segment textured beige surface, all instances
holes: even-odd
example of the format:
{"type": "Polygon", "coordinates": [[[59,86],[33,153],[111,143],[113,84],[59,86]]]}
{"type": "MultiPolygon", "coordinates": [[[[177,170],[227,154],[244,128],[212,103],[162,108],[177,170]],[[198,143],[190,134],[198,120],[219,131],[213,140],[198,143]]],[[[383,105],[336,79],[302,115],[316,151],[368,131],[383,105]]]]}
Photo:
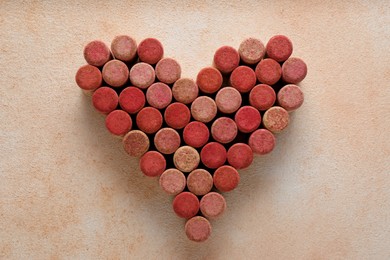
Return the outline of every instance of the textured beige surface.
{"type": "Polygon", "coordinates": [[[0,259],[122,259],[131,258],[214,259],[390,259],[390,4],[386,1],[303,1],[236,1],[215,1],[186,4],[181,2],[143,1],[28,1],[0,1],[0,121],[0,259]],[[228,207],[223,217],[213,222],[213,235],[206,243],[198,244],[188,241],[183,231],[184,221],[175,216],[170,205],[171,199],[160,190],[157,180],[144,177],[138,167],[138,161],[127,156],[123,151],[120,141],[109,135],[104,126],[104,118],[96,113],[74,82],[75,71],[84,63],[82,54],[83,46],[90,40],[101,39],[108,43],[118,34],[130,34],[138,40],[151,36],[159,38],[164,43],[166,56],[177,58],[183,69],[183,76],[194,77],[201,68],[211,63],[214,51],[224,43],[236,47],[247,36],[260,37],[265,43],[273,34],[287,34],[295,45],[294,55],[302,57],[308,64],[309,74],[302,84],[306,99],[304,106],[292,116],[292,123],[286,131],[277,137],[277,147],[272,154],[257,158],[251,167],[241,172],[241,183],[236,190],[226,195],[228,207]]]}

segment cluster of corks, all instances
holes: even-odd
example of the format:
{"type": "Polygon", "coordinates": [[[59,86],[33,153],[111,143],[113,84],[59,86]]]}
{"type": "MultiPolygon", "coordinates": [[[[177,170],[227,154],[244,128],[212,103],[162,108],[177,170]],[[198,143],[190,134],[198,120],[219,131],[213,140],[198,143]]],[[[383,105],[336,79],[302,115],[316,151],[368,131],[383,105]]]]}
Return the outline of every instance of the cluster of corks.
{"type": "Polygon", "coordinates": [[[92,94],[92,102],[96,110],[106,115],[106,127],[112,134],[122,137],[125,151],[131,156],[140,157],[140,169],[146,176],[159,178],[159,185],[167,193],[174,196],[172,206],[177,216],[186,219],[185,230],[188,239],[199,242],[207,240],[211,233],[211,225],[209,221],[218,217],[226,210],[226,202],[222,194],[231,191],[237,187],[240,177],[237,170],[247,168],[252,163],[254,154],[263,155],[270,153],[275,145],[275,136],[289,125],[289,113],[300,107],[303,102],[303,93],[297,84],[305,78],[307,71],[306,65],[302,59],[291,56],[293,49],[292,41],[284,35],[276,35],[269,40],[266,46],[259,39],[251,38],[245,39],[237,49],[229,46],[222,46],[215,52],[213,66],[203,68],[198,74],[195,81],[189,78],[181,78],[181,67],[175,59],[165,57],[162,43],[154,38],[143,39],[138,45],[132,37],[122,35],[115,38],[111,44],[111,49],[102,41],[94,41],[87,44],[84,50],[84,57],[88,64],[81,67],[76,74],[76,83],[85,91],[92,94]]]}

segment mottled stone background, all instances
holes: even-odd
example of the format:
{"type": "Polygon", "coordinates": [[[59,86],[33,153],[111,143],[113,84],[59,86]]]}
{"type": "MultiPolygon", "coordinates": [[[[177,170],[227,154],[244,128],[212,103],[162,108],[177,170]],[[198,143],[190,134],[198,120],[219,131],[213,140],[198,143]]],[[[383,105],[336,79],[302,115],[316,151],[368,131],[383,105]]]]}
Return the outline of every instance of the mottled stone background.
{"type": "Polygon", "coordinates": [[[0,7],[0,259],[255,259],[390,259],[390,5],[388,1],[313,1],[47,1],[2,1],[0,7]],[[304,58],[309,68],[308,76],[301,85],[307,99],[301,109],[294,113],[288,130],[277,136],[277,147],[271,154],[257,158],[249,168],[241,171],[241,183],[236,190],[226,195],[228,208],[224,216],[213,222],[213,235],[207,242],[200,244],[188,241],[183,231],[184,220],[175,217],[170,204],[172,199],[161,191],[156,180],[144,177],[138,167],[138,160],[125,155],[119,140],[109,135],[104,126],[104,118],[91,107],[90,101],[76,86],[74,76],[79,66],[84,64],[82,52],[84,44],[94,39],[102,39],[108,44],[116,34],[130,34],[139,41],[147,37],[158,37],[164,45],[166,56],[177,58],[182,66],[184,76],[194,78],[201,68],[211,64],[214,51],[222,45],[238,46],[245,37],[254,36],[266,42],[274,34],[287,34],[294,43],[294,55],[304,58]]]}

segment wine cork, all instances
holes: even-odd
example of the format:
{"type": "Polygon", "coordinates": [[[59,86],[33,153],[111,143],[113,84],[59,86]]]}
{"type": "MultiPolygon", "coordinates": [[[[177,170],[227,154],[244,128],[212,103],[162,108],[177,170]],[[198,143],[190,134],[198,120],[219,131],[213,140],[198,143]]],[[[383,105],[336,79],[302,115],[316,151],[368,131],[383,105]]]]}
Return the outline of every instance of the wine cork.
{"type": "Polygon", "coordinates": [[[177,80],[174,84],[172,88],[172,92],[173,96],[176,100],[176,101],[180,102],[184,104],[189,104],[193,101],[198,97],[198,91],[199,93],[198,87],[194,80],[187,78],[182,78],[177,80]]]}
{"type": "Polygon", "coordinates": [[[90,92],[91,92],[98,88],[102,85],[102,75],[100,70],[96,67],[88,64],[81,67],[78,70],[75,77],[75,80],[78,86],[85,91],[90,92]]]}
{"type": "Polygon", "coordinates": [[[258,110],[255,108],[251,106],[243,106],[236,112],[235,116],[235,120],[238,130],[244,133],[250,133],[254,131],[260,126],[261,120],[261,116],[258,110]]]}
{"type": "Polygon", "coordinates": [[[202,169],[194,169],[187,177],[187,186],[190,192],[194,194],[199,196],[207,194],[212,189],[213,185],[213,178],[211,174],[206,170],[202,169]]]}
{"type": "Polygon", "coordinates": [[[125,151],[131,156],[136,157],[140,157],[145,153],[148,151],[150,143],[149,144],[149,139],[146,134],[141,131],[137,130],[132,130],[125,135],[123,139],[123,143],[125,151]]]}
{"type": "Polygon", "coordinates": [[[120,87],[124,85],[128,81],[129,75],[129,70],[127,66],[124,62],[117,60],[111,60],[104,65],[102,71],[102,75],[105,82],[109,85],[113,87],[120,87]]]}
{"type": "Polygon", "coordinates": [[[272,59],[268,58],[264,59],[258,63],[255,70],[256,76],[259,82],[264,83],[262,84],[272,85],[276,84],[278,82],[282,75],[282,69],[279,63],[272,59]]]}
{"type": "Polygon", "coordinates": [[[137,50],[138,56],[140,60],[149,64],[156,64],[163,56],[164,52],[163,47],[160,41],[154,38],[147,38],[140,42],[140,43],[137,50]]]}
{"type": "Polygon", "coordinates": [[[223,79],[222,75],[220,71],[212,67],[207,67],[202,69],[201,69],[197,76],[196,82],[200,90],[204,92],[205,93],[210,93],[208,94],[214,93],[220,89],[222,85],[223,81],[223,79]]]}
{"type": "Polygon", "coordinates": [[[217,112],[217,107],[215,102],[212,98],[205,96],[200,96],[194,100],[191,106],[191,113],[194,119],[201,122],[206,123],[210,122],[216,116],[217,112]]]}
{"type": "Polygon", "coordinates": [[[217,94],[215,98],[215,100],[218,110],[224,113],[230,114],[235,112],[236,111],[241,107],[242,99],[241,94],[235,88],[231,87],[225,87],[221,89],[220,89],[217,94]]]}
{"type": "Polygon", "coordinates": [[[201,216],[195,216],[187,221],[185,225],[185,232],[189,240],[196,242],[202,242],[208,239],[210,235],[212,230],[210,222],[205,218],[201,216]]]}
{"type": "Polygon", "coordinates": [[[246,93],[250,91],[256,84],[256,75],[252,68],[251,68],[247,66],[240,66],[233,70],[233,71],[230,76],[230,82],[231,86],[238,90],[238,91],[242,93],[246,93]]]}
{"type": "Polygon", "coordinates": [[[136,123],[139,129],[144,132],[148,134],[152,134],[158,131],[162,126],[163,122],[163,118],[160,111],[155,108],[151,107],[146,107],[141,109],[138,113],[136,117],[136,123]]]}
{"type": "Polygon", "coordinates": [[[251,148],[249,145],[242,143],[237,143],[232,146],[229,149],[227,153],[227,159],[229,164],[233,167],[237,169],[243,169],[249,167],[253,160],[253,153],[251,148]]]}
{"type": "Polygon", "coordinates": [[[107,87],[101,87],[94,92],[92,96],[92,103],[95,109],[101,113],[106,114],[110,113],[111,112],[117,108],[119,100],[117,93],[111,88],[107,87]]]}
{"type": "Polygon", "coordinates": [[[289,83],[296,84],[300,82],[306,77],[307,73],[307,67],[305,63],[302,59],[295,57],[291,57],[285,61],[282,66],[282,78],[285,82],[289,83]]]}
{"type": "Polygon", "coordinates": [[[221,144],[217,142],[210,142],[203,147],[201,151],[200,156],[202,163],[207,167],[212,169],[216,169],[224,164],[227,158],[227,152],[224,146],[221,144]]]}
{"type": "Polygon", "coordinates": [[[159,82],[152,84],[147,90],[146,94],[146,98],[149,104],[154,107],[158,109],[162,109],[166,107],[171,103],[172,99],[172,93],[170,87],[164,83],[159,82]]]}
{"type": "Polygon", "coordinates": [[[183,146],[179,148],[178,148],[174,154],[173,161],[174,159],[174,164],[178,170],[182,171],[183,172],[190,172],[195,169],[196,169],[199,164],[200,158],[200,157],[198,153],[193,147],[187,146],[183,146]]]}
{"type": "Polygon", "coordinates": [[[183,139],[186,144],[196,148],[202,147],[204,145],[208,142],[210,134],[208,128],[204,123],[196,121],[194,121],[187,124],[188,125],[184,128],[183,135],[183,139]]]}
{"type": "Polygon", "coordinates": [[[277,95],[278,104],[282,107],[288,111],[292,111],[297,109],[303,104],[304,98],[303,92],[301,90],[297,85],[289,84],[287,85],[286,85],[280,89],[277,95]]]}
{"type": "Polygon", "coordinates": [[[171,84],[178,80],[180,78],[181,74],[181,68],[178,62],[175,60],[171,58],[162,58],[157,64],[155,70],[156,76],[160,82],[166,83],[167,84],[171,84]]]}
{"type": "Polygon", "coordinates": [[[264,155],[269,153],[274,149],[276,141],[275,137],[272,132],[266,129],[258,129],[250,135],[248,143],[252,150],[254,154],[264,155]]]}
{"type": "Polygon", "coordinates": [[[214,63],[217,69],[223,73],[226,74],[231,72],[237,67],[238,67],[240,59],[240,56],[236,49],[232,47],[228,46],[222,46],[215,52],[214,59],[214,63]]]}
{"type": "Polygon", "coordinates": [[[131,83],[135,86],[142,89],[146,89],[154,83],[155,79],[155,71],[153,67],[149,64],[142,62],[140,62],[136,64],[130,69],[129,76],[131,83]]]}
{"type": "Polygon", "coordinates": [[[122,136],[129,132],[131,130],[132,126],[132,120],[128,113],[122,110],[115,110],[110,113],[107,116],[105,120],[105,125],[109,132],[113,134],[118,136],[122,136]]]}
{"type": "Polygon", "coordinates": [[[119,96],[119,103],[121,108],[127,112],[131,114],[135,114],[143,108],[145,104],[145,96],[143,92],[139,89],[135,87],[128,87],[121,91],[121,92],[119,96]]]}
{"type": "Polygon", "coordinates": [[[176,196],[173,201],[173,209],[177,216],[188,219],[194,216],[198,213],[199,209],[199,201],[197,197],[192,193],[190,192],[182,192],[177,195],[176,196]]]}
{"type": "Polygon", "coordinates": [[[177,131],[171,128],[161,128],[156,134],[154,138],[154,143],[158,151],[164,154],[171,154],[175,152],[179,147],[181,141],[180,136],[177,131]]]}
{"type": "Polygon", "coordinates": [[[189,122],[191,117],[191,115],[190,111],[188,107],[182,103],[177,102],[169,105],[166,109],[164,113],[164,118],[167,125],[175,129],[181,129],[185,127],[189,122]]]}
{"type": "Polygon", "coordinates": [[[239,182],[240,178],[238,171],[234,168],[231,166],[226,165],[219,167],[214,173],[213,178],[214,182],[214,186],[220,191],[223,192],[227,192],[232,190],[236,188],[239,182]]]}
{"type": "Polygon", "coordinates": [[[264,57],[265,53],[265,47],[262,41],[258,39],[252,38],[247,38],[240,44],[239,49],[238,51],[241,59],[244,63],[252,65],[257,63],[264,57]]]}
{"type": "Polygon", "coordinates": [[[200,201],[200,209],[204,217],[211,219],[214,219],[222,215],[226,208],[226,202],[224,197],[220,194],[216,192],[210,192],[203,196],[201,200],[200,201]]]}
{"type": "Polygon", "coordinates": [[[276,94],[274,90],[271,86],[264,84],[261,84],[257,85],[252,89],[250,93],[249,98],[250,105],[261,111],[265,111],[273,106],[276,100],[276,94]]]}
{"type": "Polygon", "coordinates": [[[266,52],[268,57],[273,59],[277,61],[278,62],[282,62],[288,59],[291,55],[293,50],[293,46],[291,40],[287,37],[283,35],[274,35],[268,42],[266,46],[266,52]]]}
{"type": "Polygon", "coordinates": [[[115,37],[111,43],[111,49],[112,53],[115,58],[124,62],[130,62],[134,60],[136,56],[137,52],[137,44],[135,40],[131,37],[127,35],[119,35],[115,37]]]}
{"type": "Polygon", "coordinates": [[[93,65],[91,66],[101,67],[111,59],[111,55],[110,50],[104,42],[97,40],[94,41],[90,42],[85,46],[84,51],[84,57],[88,64],[93,65]]]}
{"type": "Polygon", "coordinates": [[[289,115],[287,111],[283,108],[278,106],[274,106],[266,111],[263,116],[263,123],[264,127],[274,133],[278,133],[285,129],[288,125],[289,121],[289,115]]]}
{"type": "Polygon", "coordinates": [[[147,151],[140,159],[140,168],[143,174],[149,177],[156,177],[160,175],[165,171],[166,167],[166,161],[164,156],[160,153],[156,151],[147,151]]]}
{"type": "Polygon", "coordinates": [[[162,189],[168,194],[172,195],[176,195],[183,191],[185,189],[186,185],[186,178],[184,174],[180,171],[176,169],[172,168],[164,171],[161,175],[159,179],[159,184],[162,189]]]}
{"type": "Polygon", "coordinates": [[[234,140],[237,135],[237,126],[235,122],[231,119],[226,117],[220,117],[214,121],[211,127],[211,133],[214,139],[219,142],[225,144],[230,142],[234,140]]]}

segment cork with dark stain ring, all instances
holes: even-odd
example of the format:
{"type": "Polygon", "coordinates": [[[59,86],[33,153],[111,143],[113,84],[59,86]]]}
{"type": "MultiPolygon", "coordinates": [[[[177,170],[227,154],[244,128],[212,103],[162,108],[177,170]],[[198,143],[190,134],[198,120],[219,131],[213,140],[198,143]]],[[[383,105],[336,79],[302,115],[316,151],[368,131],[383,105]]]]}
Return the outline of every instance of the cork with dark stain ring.
{"type": "Polygon", "coordinates": [[[288,111],[293,111],[299,108],[303,103],[304,99],[304,95],[301,89],[297,85],[291,84],[287,84],[289,85],[286,85],[280,89],[277,95],[277,100],[279,105],[288,111]]]}
{"type": "Polygon", "coordinates": [[[255,108],[251,106],[243,106],[236,112],[235,117],[234,119],[238,128],[238,130],[244,133],[250,133],[254,131],[260,126],[261,120],[261,116],[258,110],[255,108]]]}
{"type": "Polygon", "coordinates": [[[210,134],[208,128],[204,123],[196,121],[193,121],[186,125],[183,132],[183,139],[186,144],[196,148],[200,148],[208,142],[210,134]]]}
{"type": "Polygon", "coordinates": [[[266,52],[268,57],[273,59],[277,61],[278,62],[282,62],[286,60],[291,56],[293,49],[293,45],[290,39],[287,37],[283,35],[274,35],[268,42],[266,46],[266,52]]]}
{"type": "Polygon", "coordinates": [[[203,147],[200,153],[201,160],[204,165],[209,168],[214,169],[218,168],[224,164],[227,158],[227,152],[225,147],[221,144],[217,142],[210,142],[203,147]]]}
{"type": "Polygon", "coordinates": [[[207,170],[203,169],[194,169],[187,177],[187,186],[190,192],[194,193],[196,195],[201,196],[207,194],[212,189],[213,185],[213,178],[212,176],[207,170]]]}
{"type": "Polygon", "coordinates": [[[107,87],[102,87],[100,88],[99,88],[93,93],[92,98],[92,103],[95,109],[101,113],[106,114],[110,113],[111,112],[117,108],[119,100],[118,93],[117,95],[116,91],[111,88],[107,87]]]}
{"type": "Polygon", "coordinates": [[[227,159],[230,165],[237,169],[243,169],[249,167],[253,161],[253,154],[252,150],[250,146],[244,143],[237,143],[232,146],[229,149],[227,153],[227,159]]]}
{"type": "Polygon", "coordinates": [[[198,213],[199,209],[199,199],[193,193],[189,192],[182,192],[177,195],[176,196],[173,201],[173,209],[177,216],[181,217],[182,218],[188,219],[194,216],[198,213]]]}
{"type": "Polygon", "coordinates": [[[111,59],[111,54],[110,50],[104,42],[97,40],[90,42],[85,46],[84,51],[84,57],[88,64],[98,67],[101,67],[111,59]]]}
{"type": "Polygon", "coordinates": [[[212,228],[210,222],[205,218],[201,216],[195,216],[187,221],[185,225],[185,232],[189,240],[196,242],[203,242],[207,240],[211,234],[212,230],[212,228]]]}
{"type": "Polygon", "coordinates": [[[268,58],[261,61],[260,61],[256,67],[255,71],[258,81],[264,84],[273,85],[279,81],[281,77],[282,73],[282,69],[279,63],[272,59],[268,58]]]}
{"type": "Polygon", "coordinates": [[[223,113],[230,114],[235,112],[241,107],[242,99],[241,95],[239,91],[232,87],[225,87],[221,89],[220,89],[217,94],[215,98],[215,100],[218,110],[222,112],[223,113]]]}
{"type": "Polygon", "coordinates": [[[197,98],[196,98],[191,105],[191,113],[194,119],[201,122],[206,123],[210,122],[213,118],[214,119],[217,113],[217,107],[215,102],[212,98],[205,96],[201,96],[197,98]]]}
{"type": "Polygon", "coordinates": [[[130,70],[129,74],[130,82],[135,86],[141,89],[146,89],[154,83],[155,79],[155,71],[153,67],[149,64],[142,62],[138,62],[140,63],[135,64],[130,70]]]}
{"type": "Polygon", "coordinates": [[[190,111],[188,107],[182,103],[178,102],[177,102],[170,104],[166,109],[164,113],[164,118],[167,125],[175,129],[181,129],[185,127],[189,122],[191,117],[191,115],[190,111]]]}
{"type": "Polygon", "coordinates": [[[266,129],[258,129],[250,135],[248,143],[252,150],[254,154],[264,155],[269,153],[274,149],[276,141],[275,137],[273,133],[266,129]]]}
{"type": "Polygon", "coordinates": [[[166,107],[171,103],[172,99],[172,93],[170,87],[164,83],[159,82],[152,84],[147,90],[146,94],[146,98],[149,104],[154,107],[158,109],[162,109],[166,107]]]}
{"type": "Polygon", "coordinates": [[[114,135],[121,136],[125,135],[127,133],[131,130],[132,126],[132,120],[129,114],[126,112],[122,110],[115,110],[108,114],[105,120],[105,124],[108,131],[114,135]]]}
{"type": "Polygon", "coordinates": [[[236,67],[238,67],[240,59],[240,56],[238,52],[235,48],[228,46],[223,46],[218,49],[217,50],[214,55],[214,64],[216,68],[220,71],[225,74],[231,73],[236,67]]]}
{"type": "Polygon", "coordinates": [[[115,37],[111,43],[111,49],[112,53],[115,58],[124,62],[129,62],[133,61],[136,57],[137,53],[137,45],[136,40],[131,37],[127,35],[119,35],[115,37]]]}
{"type": "Polygon", "coordinates": [[[159,81],[167,84],[171,84],[178,80],[180,78],[181,74],[181,68],[178,62],[175,60],[171,58],[162,58],[156,65],[155,70],[156,76],[159,81]]]}
{"type": "Polygon", "coordinates": [[[252,65],[257,63],[264,57],[265,53],[265,47],[262,41],[258,39],[252,38],[246,38],[240,45],[238,51],[241,59],[244,63],[252,65]]]}
{"type": "Polygon", "coordinates": [[[152,65],[157,63],[163,57],[164,51],[163,46],[160,41],[154,38],[147,38],[145,39],[139,43],[137,51],[138,55],[140,61],[145,62],[152,65]]]}
{"type": "Polygon", "coordinates": [[[139,130],[132,130],[125,135],[123,139],[123,145],[126,152],[131,156],[136,157],[140,157],[145,153],[148,151],[150,144],[148,136],[143,132],[139,130]]]}
{"type": "Polygon", "coordinates": [[[162,126],[163,122],[163,118],[160,111],[155,108],[151,107],[145,107],[139,111],[136,117],[136,123],[139,129],[144,132],[148,134],[152,134],[158,131],[162,126]]]}
{"type": "Polygon", "coordinates": [[[242,93],[246,93],[250,91],[256,84],[256,75],[253,69],[247,66],[240,66],[233,70],[233,71],[230,76],[230,82],[231,86],[238,90],[238,91],[242,93]]]}
{"type": "Polygon", "coordinates": [[[282,66],[282,79],[287,83],[296,84],[300,82],[306,77],[307,73],[307,66],[305,62],[301,59],[296,57],[291,57],[285,61],[282,66]]]}
{"type": "Polygon", "coordinates": [[[199,90],[197,85],[194,80],[187,78],[181,78],[174,83],[172,89],[172,93],[175,100],[184,104],[189,104],[195,100],[198,96],[199,90]]]}
{"type": "Polygon", "coordinates": [[[250,93],[249,98],[250,105],[261,111],[265,111],[273,106],[276,100],[276,94],[274,90],[271,86],[264,84],[261,84],[257,85],[252,89],[250,93]]]}
{"type": "Polygon", "coordinates": [[[184,174],[180,171],[176,169],[172,168],[164,171],[161,175],[159,179],[159,184],[163,191],[170,195],[176,195],[183,191],[185,189],[186,185],[186,178],[184,174]]]}
{"type": "Polygon", "coordinates": [[[102,75],[100,70],[96,67],[88,64],[81,67],[78,70],[75,77],[75,80],[78,86],[83,90],[87,92],[91,92],[98,88],[102,85],[102,75]]]}
{"type": "Polygon", "coordinates": [[[180,136],[177,131],[171,128],[161,128],[156,134],[154,138],[154,142],[156,149],[160,152],[164,154],[171,154],[175,152],[179,147],[181,141],[180,136]]]}
{"type": "Polygon", "coordinates": [[[233,167],[231,166],[225,165],[220,167],[214,172],[213,179],[214,181],[214,185],[219,191],[224,192],[232,191],[234,189],[238,186],[240,178],[238,171],[233,167]]]}
{"type": "Polygon", "coordinates": [[[139,161],[140,168],[143,174],[149,177],[156,177],[160,175],[165,171],[166,167],[166,160],[164,156],[160,153],[156,151],[147,151],[140,159],[140,163],[139,161]]]}
{"type": "Polygon", "coordinates": [[[200,90],[204,92],[209,94],[217,92],[221,87],[223,82],[223,78],[221,72],[218,70],[212,67],[207,67],[200,70],[197,76],[196,82],[200,90]]]}
{"type": "Polygon", "coordinates": [[[287,111],[283,108],[278,106],[274,106],[266,111],[263,116],[263,123],[264,127],[274,133],[278,133],[285,129],[288,125],[289,121],[289,115],[287,111]]]}
{"type": "Polygon", "coordinates": [[[210,192],[203,196],[200,201],[200,209],[201,211],[203,216],[210,219],[214,219],[222,215],[224,212],[226,208],[226,201],[224,197],[220,194],[216,192],[210,192]]]}
{"type": "Polygon", "coordinates": [[[227,117],[220,117],[214,121],[211,127],[211,133],[214,139],[219,142],[225,144],[230,142],[234,140],[237,135],[237,126],[235,122],[231,119],[227,117]]]}
{"type": "Polygon", "coordinates": [[[121,108],[127,112],[131,114],[135,114],[143,108],[145,104],[145,96],[143,92],[139,89],[135,87],[128,87],[121,91],[121,92],[119,96],[119,103],[121,108]]]}
{"type": "Polygon", "coordinates": [[[175,165],[177,169],[183,172],[190,172],[198,167],[200,161],[200,157],[198,152],[193,147],[187,146],[183,146],[179,148],[178,148],[174,154],[173,160],[175,165]]]}
{"type": "Polygon", "coordinates": [[[117,60],[111,60],[104,65],[102,71],[102,75],[105,82],[109,85],[113,87],[120,87],[124,85],[128,81],[129,77],[129,70],[127,66],[124,62],[117,60]]]}

